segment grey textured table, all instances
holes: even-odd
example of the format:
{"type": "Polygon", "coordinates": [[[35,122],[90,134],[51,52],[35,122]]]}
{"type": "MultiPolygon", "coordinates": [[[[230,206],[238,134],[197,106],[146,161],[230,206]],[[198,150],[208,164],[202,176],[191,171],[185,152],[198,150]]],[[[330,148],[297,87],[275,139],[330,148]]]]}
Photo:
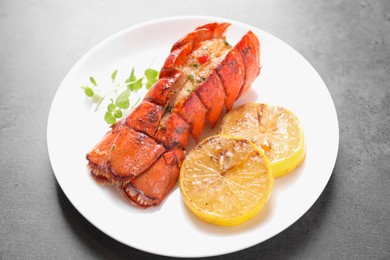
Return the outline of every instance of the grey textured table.
{"type": "Polygon", "coordinates": [[[285,231],[262,243],[245,250],[224,256],[219,259],[390,259],[390,40],[390,1],[282,1],[179,1],[67,1],[31,0],[19,1],[1,0],[0,5],[0,170],[0,259],[160,259],[165,257],[156,256],[125,246],[102,233],[81,216],[68,200],[57,183],[50,164],[46,143],[46,124],[51,102],[60,83],[71,66],[89,49],[112,34],[137,23],[166,16],[195,14],[225,17],[251,24],[279,37],[300,52],[317,70],[325,82],[333,98],[338,114],[340,129],[340,142],[338,158],[331,179],[319,199],[305,215],[285,231]]]}

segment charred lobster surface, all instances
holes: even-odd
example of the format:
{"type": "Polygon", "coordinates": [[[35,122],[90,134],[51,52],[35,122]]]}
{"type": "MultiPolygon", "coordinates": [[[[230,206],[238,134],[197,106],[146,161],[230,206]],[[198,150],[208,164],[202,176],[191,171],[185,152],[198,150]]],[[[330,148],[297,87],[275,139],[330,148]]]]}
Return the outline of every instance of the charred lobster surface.
{"type": "Polygon", "coordinates": [[[108,183],[116,186],[120,192],[134,204],[143,208],[159,205],[169,193],[175,185],[179,176],[180,168],[188,142],[189,136],[198,142],[207,119],[214,127],[224,107],[228,112],[236,101],[251,85],[260,72],[260,45],[257,36],[249,30],[233,48],[228,44],[225,38],[225,32],[230,23],[211,23],[199,27],[175,43],[160,72],[160,78],[133,112],[126,118],[113,125],[103,138],[87,155],[88,165],[93,176],[101,183],[108,183]]]}

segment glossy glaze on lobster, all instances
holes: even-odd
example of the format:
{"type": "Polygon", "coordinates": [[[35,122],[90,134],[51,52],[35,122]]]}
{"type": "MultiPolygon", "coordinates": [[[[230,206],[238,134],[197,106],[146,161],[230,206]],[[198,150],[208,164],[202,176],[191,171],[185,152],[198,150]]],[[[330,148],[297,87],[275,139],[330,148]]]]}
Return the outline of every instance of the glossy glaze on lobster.
{"type": "Polygon", "coordinates": [[[144,99],[128,117],[113,125],[111,129],[95,147],[87,154],[88,166],[91,170],[92,175],[101,183],[108,183],[116,186],[120,192],[134,204],[141,207],[156,206],[160,204],[176,184],[184,154],[190,136],[197,142],[201,136],[206,119],[214,126],[224,108],[228,111],[233,105],[236,99],[246,91],[260,72],[260,46],[257,36],[250,31],[232,48],[225,40],[225,30],[229,27],[230,23],[211,23],[199,27],[175,43],[160,72],[160,78],[147,94],[144,99]]]}

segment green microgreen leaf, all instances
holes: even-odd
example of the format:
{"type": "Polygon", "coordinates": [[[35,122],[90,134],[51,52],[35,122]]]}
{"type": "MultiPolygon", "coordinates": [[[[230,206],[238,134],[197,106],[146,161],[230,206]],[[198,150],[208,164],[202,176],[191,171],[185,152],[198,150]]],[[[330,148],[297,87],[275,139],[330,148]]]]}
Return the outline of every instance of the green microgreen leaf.
{"type": "Polygon", "coordinates": [[[157,72],[159,71],[149,68],[147,69],[146,69],[144,73],[145,77],[149,80],[150,79],[155,79],[157,78],[159,73],[157,72]]]}
{"type": "Polygon", "coordinates": [[[143,85],[142,84],[143,78],[140,78],[134,82],[127,85],[130,90],[132,91],[136,91],[142,88],[143,85]]]}
{"type": "Polygon", "coordinates": [[[111,103],[107,106],[107,110],[110,112],[112,112],[117,108],[115,104],[113,103],[111,103]]]}
{"type": "Polygon", "coordinates": [[[145,86],[148,91],[151,87],[152,87],[155,82],[153,82],[147,81],[146,85],[145,86]]]}
{"type": "Polygon", "coordinates": [[[111,75],[112,82],[114,82],[116,78],[118,70],[115,70],[111,75]]]}
{"type": "Polygon", "coordinates": [[[95,81],[94,77],[91,76],[89,79],[91,83],[95,86],[97,86],[96,79],[95,81]]]}
{"type": "Polygon", "coordinates": [[[94,95],[94,92],[91,87],[87,86],[82,86],[84,87],[80,87],[84,89],[84,92],[86,96],[91,97],[94,95]]]}
{"type": "Polygon", "coordinates": [[[134,71],[135,71],[133,67],[132,70],[129,78],[130,78],[131,81],[136,81],[136,76],[134,75],[134,71]]]}
{"type": "Polygon", "coordinates": [[[129,77],[126,79],[125,83],[131,83],[136,81],[137,79],[135,75],[134,74],[134,69],[133,67],[129,77]]]}
{"type": "Polygon", "coordinates": [[[125,109],[129,108],[130,104],[129,97],[131,92],[127,89],[121,93],[116,100],[115,105],[120,108],[125,109]]]}
{"type": "Polygon", "coordinates": [[[148,90],[155,84],[159,77],[159,71],[149,68],[144,71],[144,75],[140,78],[135,77],[135,70],[133,67],[129,76],[124,83],[116,83],[115,81],[117,78],[118,71],[117,69],[111,73],[112,88],[107,91],[104,95],[100,95],[101,90],[98,89],[98,85],[94,77],[90,76],[89,80],[92,85],[88,86],[84,86],[80,87],[84,90],[85,95],[89,97],[93,97],[97,103],[95,110],[97,112],[101,104],[105,104],[103,101],[111,100],[107,106],[107,109],[104,116],[104,120],[109,124],[115,124],[117,120],[123,117],[123,110],[130,108],[130,101],[132,104],[131,110],[137,105],[141,98],[138,98],[137,103],[130,100],[131,93],[135,92],[144,87],[148,90]]]}
{"type": "Polygon", "coordinates": [[[114,124],[116,123],[116,119],[114,115],[108,111],[105,113],[104,120],[109,124],[114,124]]]}
{"type": "Polygon", "coordinates": [[[158,79],[159,73],[158,71],[150,68],[149,68],[145,70],[144,74],[147,80],[147,81],[145,86],[148,91],[155,83],[158,79]]]}
{"type": "Polygon", "coordinates": [[[120,109],[116,109],[118,110],[115,110],[113,116],[114,114],[115,118],[119,118],[118,119],[122,117],[122,111],[120,109]]]}
{"type": "MultiPolygon", "coordinates": [[[[157,78],[148,79],[147,81],[147,85],[150,85],[151,86],[157,82],[158,78],[156,77],[157,78]]],[[[147,86],[147,89],[150,89],[150,87],[148,88],[147,86]]]]}

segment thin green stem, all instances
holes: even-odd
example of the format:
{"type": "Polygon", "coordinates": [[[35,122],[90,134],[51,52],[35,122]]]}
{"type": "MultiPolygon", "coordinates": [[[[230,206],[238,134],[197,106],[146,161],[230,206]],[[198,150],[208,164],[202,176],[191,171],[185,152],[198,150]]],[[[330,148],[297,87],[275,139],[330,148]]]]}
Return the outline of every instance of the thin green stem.
{"type": "Polygon", "coordinates": [[[117,91],[124,86],[120,85],[119,86],[111,90],[102,97],[97,105],[95,109],[95,112],[99,110],[98,109],[105,98],[114,92],[116,93],[116,91],[117,91]]]}

